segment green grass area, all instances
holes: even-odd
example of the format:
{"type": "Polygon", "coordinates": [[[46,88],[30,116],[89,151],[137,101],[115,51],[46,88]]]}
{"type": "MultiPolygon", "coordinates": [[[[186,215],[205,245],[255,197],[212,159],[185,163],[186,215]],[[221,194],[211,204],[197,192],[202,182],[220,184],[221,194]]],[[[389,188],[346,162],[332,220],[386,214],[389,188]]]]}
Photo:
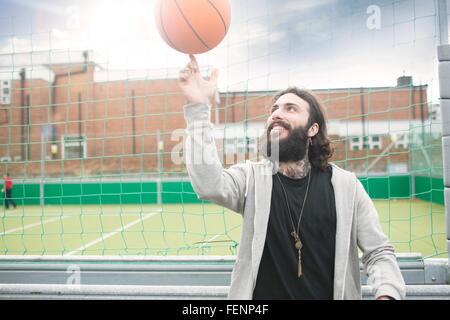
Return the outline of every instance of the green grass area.
{"type": "Polygon", "coordinates": [[[416,252],[420,253],[425,257],[437,257],[442,258],[447,257],[445,217],[445,207],[439,204],[434,203],[422,200],[392,200],[388,201],[376,200],[374,202],[380,217],[380,221],[383,229],[395,247],[397,252],[416,252]]]}
{"type": "Polygon", "coordinates": [[[111,255],[230,255],[235,254],[240,234],[241,216],[217,206],[213,205],[185,204],[187,205],[126,205],[120,206],[116,205],[50,206],[29,206],[19,207],[15,210],[2,211],[0,227],[0,254],[58,254],[111,255]]]}
{"type": "MultiPolygon", "coordinates": [[[[240,237],[242,219],[240,215],[212,204],[169,204],[164,206],[150,205],[106,205],[22,206],[15,210],[0,211],[0,254],[49,255],[71,254],[70,255],[235,255],[240,237]]],[[[382,226],[396,248],[397,252],[419,252],[426,257],[446,257],[445,224],[444,206],[421,200],[375,200],[382,226]]]]}

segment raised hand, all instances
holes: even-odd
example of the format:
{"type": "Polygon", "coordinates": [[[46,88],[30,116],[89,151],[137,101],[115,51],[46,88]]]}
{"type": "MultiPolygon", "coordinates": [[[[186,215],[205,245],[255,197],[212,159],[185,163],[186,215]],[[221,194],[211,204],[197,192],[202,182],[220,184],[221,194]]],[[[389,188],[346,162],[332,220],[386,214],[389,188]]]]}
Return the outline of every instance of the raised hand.
{"type": "Polygon", "coordinates": [[[198,64],[195,57],[189,54],[190,60],[185,69],[182,69],[179,74],[179,85],[189,103],[200,103],[211,104],[216,97],[217,87],[218,69],[213,69],[211,75],[208,79],[204,79],[200,73],[198,64]]]}

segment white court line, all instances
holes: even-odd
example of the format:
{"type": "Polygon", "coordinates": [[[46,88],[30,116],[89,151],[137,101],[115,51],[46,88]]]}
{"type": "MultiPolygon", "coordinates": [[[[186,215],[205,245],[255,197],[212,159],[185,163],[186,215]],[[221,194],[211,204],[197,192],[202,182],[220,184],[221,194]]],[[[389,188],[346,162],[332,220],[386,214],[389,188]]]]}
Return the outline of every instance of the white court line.
{"type": "Polygon", "coordinates": [[[67,218],[69,217],[67,216],[61,216],[54,218],[38,222],[20,227],[8,230],[0,233],[0,236],[6,235],[12,233],[19,231],[23,231],[34,227],[50,223],[55,221],[60,220],[67,218]]]}
{"type": "Polygon", "coordinates": [[[126,225],[116,229],[113,231],[105,235],[101,234],[103,235],[101,237],[94,240],[85,245],[78,248],[66,254],[64,254],[64,256],[68,256],[73,255],[80,251],[82,251],[117,234],[118,233],[123,231],[142,221],[144,221],[149,218],[161,212],[162,211],[155,211],[157,212],[152,212],[131,222],[126,225]]]}
{"type": "Polygon", "coordinates": [[[201,248],[208,244],[210,242],[214,240],[218,237],[224,234],[218,234],[213,237],[204,242],[203,243],[200,247],[201,248]]]}

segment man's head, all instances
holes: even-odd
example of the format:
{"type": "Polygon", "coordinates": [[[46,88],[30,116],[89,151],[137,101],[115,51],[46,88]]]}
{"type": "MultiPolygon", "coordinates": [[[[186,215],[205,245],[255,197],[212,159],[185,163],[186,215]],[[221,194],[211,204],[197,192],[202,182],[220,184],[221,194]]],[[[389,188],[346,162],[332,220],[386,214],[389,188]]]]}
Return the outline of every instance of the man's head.
{"type": "Polygon", "coordinates": [[[295,162],[303,159],[308,152],[308,156],[311,166],[324,170],[328,164],[328,159],[332,156],[332,152],[329,139],[327,135],[326,122],[323,110],[317,99],[308,91],[299,89],[295,87],[291,87],[279,93],[274,97],[270,111],[270,115],[266,124],[266,132],[261,143],[261,150],[266,157],[272,158],[271,150],[276,144],[278,147],[278,159],[273,159],[282,162],[295,162]]]}

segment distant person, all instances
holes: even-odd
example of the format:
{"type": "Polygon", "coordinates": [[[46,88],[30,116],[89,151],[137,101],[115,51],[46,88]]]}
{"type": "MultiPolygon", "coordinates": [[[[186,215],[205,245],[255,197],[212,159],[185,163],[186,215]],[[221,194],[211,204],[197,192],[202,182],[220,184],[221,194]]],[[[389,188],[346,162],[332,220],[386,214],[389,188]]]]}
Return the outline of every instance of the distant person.
{"type": "Polygon", "coordinates": [[[14,206],[14,210],[17,206],[12,197],[12,193],[13,183],[9,173],[5,173],[7,174],[4,177],[4,187],[1,192],[5,192],[5,208],[8,209],[9,209],[9,205],[11,204],[14,206]]]}
{"type": "Polygon", "coordinates": [[[201,199],[206,199],[243,214],[242,234],[237,259],[233,270],[228,299],[289,299],[302,300],[361,299],[360,261],[358,255],[358,247],[363,254],[361,260],[372,292],[377,300],[400,299],[405,298],[405,284],[392,246],[381,228],[375,206],[355,174],[344,170],[329,162],[332,152],[327,134],[326,120],[319,102],[310,92],[293,87],[278,93],[273,99],[266,125],[266,131],[260,147],[265,159],[259,162],[250,161],[224,169],[219,159],[210,118],[212,99],[216,96],[218,71],[214,70],[208,80],[202,78],[195,57],[191,56],[191,62],[180,73],[180,86],[189,104],[183,107],[187,124],[187,137],[185,146],[187,170],[195,190],[201,199]]]}

